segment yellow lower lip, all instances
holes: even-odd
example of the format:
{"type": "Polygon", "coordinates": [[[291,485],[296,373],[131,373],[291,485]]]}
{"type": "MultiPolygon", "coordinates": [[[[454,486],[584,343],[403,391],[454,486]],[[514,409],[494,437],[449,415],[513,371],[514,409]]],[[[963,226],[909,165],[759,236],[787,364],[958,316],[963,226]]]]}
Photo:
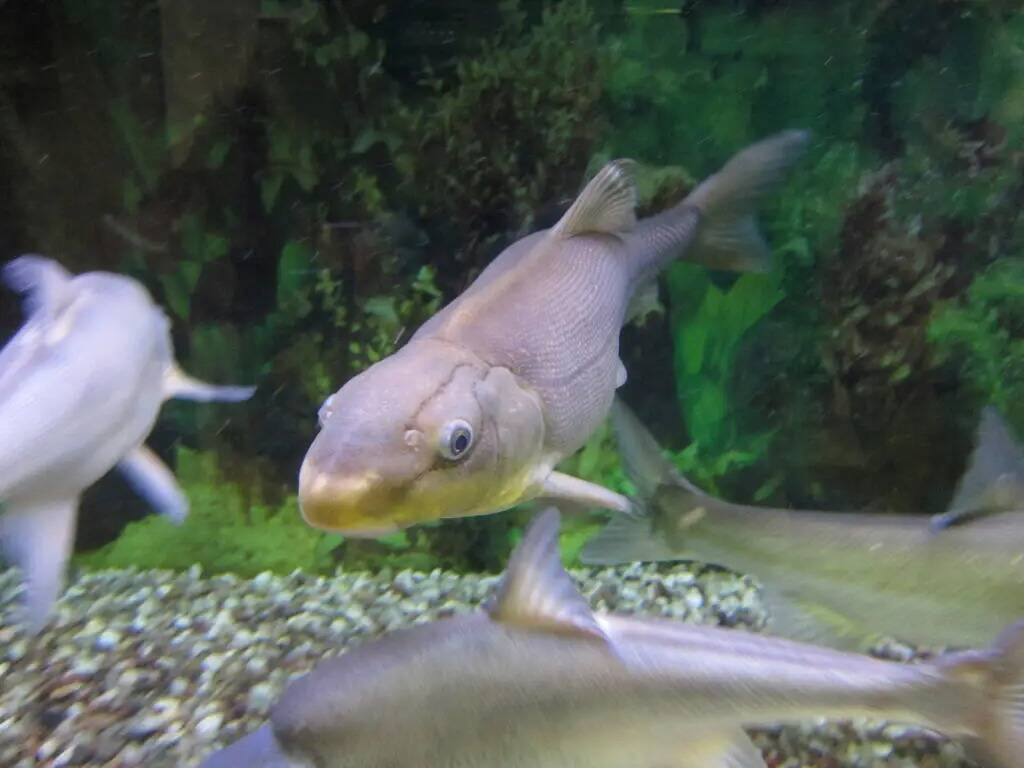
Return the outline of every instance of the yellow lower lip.
{"type": "Polygon", "coordinates": [[[314,528],[343,534],[347,536],[373,538],[400,530],[404,526],[396,523],[391,515],[396,506],[395,501],[381,484],[379,475],[372,473],[349,477],[338,477],[320,472],[308,463],[304,463],[300,472],[298,501],[303,519],[314,528]]]}

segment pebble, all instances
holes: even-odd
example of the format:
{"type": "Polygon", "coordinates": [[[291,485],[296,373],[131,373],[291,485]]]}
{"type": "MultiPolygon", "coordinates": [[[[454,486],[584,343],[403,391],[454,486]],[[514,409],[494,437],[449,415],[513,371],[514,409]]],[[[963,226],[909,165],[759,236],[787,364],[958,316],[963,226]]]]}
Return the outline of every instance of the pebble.
{"type": "MultiPolygon", "coordinates": [[[[199,568],[180,573],[130,570],[84,573],[69,584],[52,626],[30,642],[13,620],[21,587],[13,572],[0,571],[0,765],[20,768],[34,766],[147,766],[164,768],[196,766],[209,752],[261,726],[283,687],[317,662],[392,629],[472,611],[496,589],[497,575],[382,570],[379,574],[339,572],[331,579],[296,573],[282,577],[266,571],[249,580],[223,574],[204,578],[199,568]]],[[[766,619],[754,580],[696,563],[636,564],[619,568],[581,569],[571,575],[595,609],[667,617],[675,620],[760,629],[766,619]]],[[[967,765],[961,746],[914,728],[866,721],[817,722],[751,731],[771,768],[962,768],[967,765]]],[[[914,650],[895,643],[874,650],[887,658],[914,658],[914,650]]]]}

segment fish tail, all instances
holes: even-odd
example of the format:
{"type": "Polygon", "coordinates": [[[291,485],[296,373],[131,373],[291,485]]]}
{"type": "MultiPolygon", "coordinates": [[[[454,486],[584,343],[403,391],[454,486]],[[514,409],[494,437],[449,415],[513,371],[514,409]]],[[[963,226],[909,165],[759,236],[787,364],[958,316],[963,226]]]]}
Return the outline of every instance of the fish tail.
{"type": "Polygon", "coordinates": [[[959,724],[978,741],[975,750],[982,753],[978,756],[1008,768],[1024,765],[1024,621],[1020,621],[1003,631],[990,649],[951,654],[939,660],[939,664],[951,679],[968,688],[969,694],[957,697],[957,701],[971,707],[959,724]]]}
{"type": "Polygon", "coordinates": [[[685,259],[721,269],[762,272],[772,269],[771,252],[757,224],[756,213],[768,196],[776,191],[788,171],[803,154],[809,142],[810,135],[807,131],[791,130],[773,135],[738,152],[716,173],[699,184],[681,204],[697,208],[701,214],[701,222],[696,241],[686,254],[685,259]]]}
{"type": "Polygon", "coordinates": [[[663,454],[656,440],[623,402],[617,398],[612,405],[611,417],[621,459],[627,475],[637,490],[637,497],[632,500],[639,513],[636,517],[616,516],[594,537],[587,542],[580,554],[581,561],[588,564],[609,565],[638,561],[662,561],[680,558],[653,524],[652,508],[656,494],[665,486],[673,487],[672,510],[679,513],[681,522],[688,516],[703,514],[714,500],[689,483],[663,454]]]}

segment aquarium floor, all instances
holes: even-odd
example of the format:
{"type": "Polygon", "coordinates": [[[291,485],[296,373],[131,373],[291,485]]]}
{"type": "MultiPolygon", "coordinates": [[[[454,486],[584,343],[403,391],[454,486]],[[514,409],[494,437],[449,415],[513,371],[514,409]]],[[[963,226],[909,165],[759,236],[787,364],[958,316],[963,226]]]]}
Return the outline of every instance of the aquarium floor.
{"type": "MultiPolygon", "coordinates": [[[[72,766],[192,766],[210,751],[258,727],[283,685],[324,657],[397,627],[470,610],[493,591],[496,577],[445,573],[341,573],[332,578],[262,574],[250,580],[226,575],[205,577],[196,569],[186,573],[119,571],[91,572],[71,581],[51,629],[31,640],[10,624],[19,588],[14,572],[0,573],[0,610],[6,619],[0,626],[0,765],[13,768],[72,766]]],[[[695,622],[760,627],[765,620],[754,581],[695,563],[577,571],[574,575],[595,608],[668,616],[695,622]]],[[[754,732],[771,768],[862,766],[944,768],[965,765],[960,748],[915,729],[870,722],[820,723],[754,732]]]]}

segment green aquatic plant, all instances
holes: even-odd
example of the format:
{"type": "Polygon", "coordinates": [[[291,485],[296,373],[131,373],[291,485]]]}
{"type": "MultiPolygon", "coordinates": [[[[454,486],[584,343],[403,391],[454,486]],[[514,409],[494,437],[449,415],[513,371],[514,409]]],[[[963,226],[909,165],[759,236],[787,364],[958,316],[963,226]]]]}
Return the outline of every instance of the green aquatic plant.
{"type": "Polygon", "coordinates": [[[442,234],[430,250],[431,262],[438,267],[443,283],[463,286],[466,272],[477,271],[511,233],[529,231],[539,210],[576,191],[586,162],[599,138],[603,122],[599,108],[605,59],[594,14],[585,2],[569,0],[545,7],[540,22],[530,27],[517,2],[500,4],[505,20],[498,35],[482,42],[477,53],[459,61],[450,76],[430,78],[426,84],[431,95],[421,103],[401,107],[398,121],[406,138],[395,159],[407,194],[414,202],[421,217],[442,234]]]}
{"type": "Polygon", "coordinates": [[[974,402],[978,404],[990,403],[996,406],[1019,428],[1024,426],[1024,258],[1014,257],[994,262],[973,280],[962,300],[950,300],[934,316],[928,328],[928,338],[936,354],[937,365],[953,367],[957,375],[964,383],[974,402]]]}
{"type": "Polygon", "coordinates": [[[631,4],[624,30],[613,38],[614,66],[609,68],[606,100],[613,125],[608,138],[613,152],[659,164],[680,163],[698,177],[710,173],[721,158],[759,137],[787,127],[808,126],[834,138],[855,139],[863,110],[856,93],[857,71],[863,64],[863,38],[851,2],[822,5],[788,4],[755,8],[753,3],[687,3],[686,14],[668,15],[653,12],[665,7],[656,0],[640,0],[631,4]]]}
{"type": "Polygon", "coordinates": [[[190,501],[191,507],[188,517],[178,526],[159,516],[150,516],[128,525],[116,540],[97,551],[81,555],[77,561],[87,568],[160,568],[184,570],[198,563],[206,572],[231,572],[244,576],[253,576],[262,571],[289,573],[296,569],[312,572],[329,572],[335,563],[331,552],[340,542],[338,538],[312,529],[301,520],[294,497],[289,496],[276,505],[262,502],[258,489],[243,487],[225,477],[214,454],[197,452],[180,446],[176,453],[176,474],[190,501]]]}

